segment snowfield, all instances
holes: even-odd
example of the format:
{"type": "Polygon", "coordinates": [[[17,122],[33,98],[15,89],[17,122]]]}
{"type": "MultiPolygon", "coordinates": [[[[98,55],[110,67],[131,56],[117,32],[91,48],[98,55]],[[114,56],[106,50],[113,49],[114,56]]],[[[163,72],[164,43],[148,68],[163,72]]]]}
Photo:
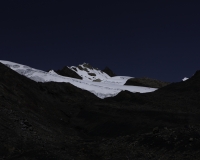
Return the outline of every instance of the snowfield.
{"type": "Polygon", "coordinates": [[[43,82],[43,83],[52,81],[53,82],[65,82],[70,83],[73,85],[77,87],[88,91],[103,99],[103,98],[110,97],[117,95],[120,91],[126,90],[134,93],[137,92],[141,93],[152,92],[156,90],[156,88],[143,87],[139,86],[126,86],[124,85],[126,81],[132,77],[121,76],[111,77],[105,73],[97,69],[91,68],[93,69],[84,69],[84,64],[80,66],[82,66],[83,70],[73,66],[69,68],[77,68],[72,70],[77,72],[83,78],[82,80],[74,78],[66,77],[58,75],[57,73],[52,70],[48,72],[32,68],[28,66],[15,63],[7,61],[0,60],[0,62],[7,66],[18,73],[37,82],[43,82]],[[87,73],[93,73],[96,75],[94,76],[90,75],[87,73]],[[96,82],[93,80],[98,80],[101,82],[96,82]]]}

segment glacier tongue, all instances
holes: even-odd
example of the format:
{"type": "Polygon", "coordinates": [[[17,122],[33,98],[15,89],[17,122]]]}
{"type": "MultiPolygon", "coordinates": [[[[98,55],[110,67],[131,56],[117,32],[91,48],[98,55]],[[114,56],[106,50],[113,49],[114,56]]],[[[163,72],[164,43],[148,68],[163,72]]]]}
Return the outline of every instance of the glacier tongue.
{"type": "Polygon", "coordinates": [[[100,77],[101,77],[101,82],[95,82],[87,79],[87,78],[82,80],[68,77],[61,76],[57,74],[52,70],[48,72],[32,68],[28,66],[23,65],[7,61],[0,60],[0,62],[22,75],[23,75],[37,82],[51,82],[49,81],[56,82],[63,82],[70,83],[77,87],[88,91],[103,99],[103,98],[110,97],[117,95],[120,91],[127,90],[134,93],[135,92],[145,93],[148,92],[152,92],[156,90],[156,88],[143,87],[137,86],[125,86],[123,85],[128,79],[133,77],[120,76],[112,77],[102,73],[100,77]]]}

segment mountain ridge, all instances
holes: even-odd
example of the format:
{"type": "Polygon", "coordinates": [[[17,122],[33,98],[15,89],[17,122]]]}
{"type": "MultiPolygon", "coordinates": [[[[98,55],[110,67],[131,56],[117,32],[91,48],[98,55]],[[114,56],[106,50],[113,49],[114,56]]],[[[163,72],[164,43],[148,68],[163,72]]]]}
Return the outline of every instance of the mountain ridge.
{"type": "Polygon", "coordinates": [[[142,78],[132,78],[128,79],[124,85],[129,85],[142,86],[156,88],[160,88],[170,84],[169,82],[165,82],[150,78],[144,77],[142,78]]]}
{"type": "MultiPolygon", "coordinates": [[[[200,102],[199,98],[200,90],[200,75],[198,70],[193,77],[183,82],[172,83],[159,89],[154,92],[148,93],[134,93],[127,91],[121,91],[116,96],[100,99],[90,92],[81,89],[74,86],[69,83],[47,82],[43,83],[34,81],[22,75],[25,70],[20,70],[19,74],[8,67],[0,63],[0,140],[1,144],[0,149],[0,159],[73,159],[78,160],[95,159],[99,160],[108,159],[128,159],[139,159],[143,160],[150,159],[195,159],[199,159],[200,153],[198,147],[200,144],[200,102]]],[[[55,74],[52,70],[50,74],[55,74]]]]}
{"type": "Polygon", "coordinates": [[[122,90],[128,90],[132,92],[141,92],[141,93],[153,91],[157,89],[155,88],[136,86],[125,86],[124,84],[127,80],[131,78],[132,77],[123,76],[119,76],[111,77],[99,70],[92,68],[87,68],[86,64],[80,65],[76,68],[77,70],[78,75],[82,77],[84,79],[80,79],[63,76],[59,75],[55,72],[51,70],[48,72],[32,68],[28,66],[23,65],[12,62],[6,61],[0,61],[1,62],[20,74],[29,78],[37,82],[42,82],[44,83],[53,81],[54,82],[67,82],[79,88],[89,91],[97,96],[97,97],[102,98],[113,96],[114,96],[122,90]],[[96,75],[94,77],[92,73],[96,75]],[[100,79],[100,81],[96,80],[100,79]]]}
{"type": "MultiPolygon", "coordinates": [[[[83,79],[84,78],[83,74],[79,74],[78,71],[78,69],[83,70],[87,73],[85,75],[89,74],[89,77],[87,77],[87,80],[92,80],[92,77],[94,82],[101,82],[101,81],[106,78],[104,77],[103,79],[98,77],[97,78],[93,78],[99,73],[94,73],[95,70],[106,73],[107,75],[111,77],[115,77],[117,76],[110,68],[106,67],[101,71],[96,68],[92,67],[91,65],[87,63],[83,63],[82,65],[78,65],[77,67],[73,66],[69,67],[65,67],[61,70],[55,71],[57,73],[63,76],[65,76],[74,78],[83,79]],[[75,73],[73,75],[75,76],[70,76],[72,75],[71,72],[75,73]],[[66,72],[65,74],[63,73],[66,72]],[[61,73],[62,71],[62,75],[61,73]],[[67,73],[68,72],[70,73],[67,73]]],[[[143,78],[136,78],[130,77],[130,79],[126,79],[128,80],[123,84],[126,85],[135,86],[139,86],[155,88],[160,88],[169,84],[171,84],[167,82],[163,82],[155,79],[145,77],[143,78]]],[[[110,77],[105,77],[107,78],[109,78],[110,77]]]]}

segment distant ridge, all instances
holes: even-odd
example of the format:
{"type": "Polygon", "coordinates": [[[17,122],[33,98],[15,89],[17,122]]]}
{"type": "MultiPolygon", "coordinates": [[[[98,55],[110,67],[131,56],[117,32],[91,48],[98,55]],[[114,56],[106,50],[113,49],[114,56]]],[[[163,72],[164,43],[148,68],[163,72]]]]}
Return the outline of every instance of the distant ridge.
{"type": "Polygon", "coordinates": [[[165,86],[171,83],[167,82],[163,82],[158,80],[145,77],[143,78],[134,78],[128,79],[124,85],[140,86],[151,87],[156,88],[160,88],[165,86]]]}

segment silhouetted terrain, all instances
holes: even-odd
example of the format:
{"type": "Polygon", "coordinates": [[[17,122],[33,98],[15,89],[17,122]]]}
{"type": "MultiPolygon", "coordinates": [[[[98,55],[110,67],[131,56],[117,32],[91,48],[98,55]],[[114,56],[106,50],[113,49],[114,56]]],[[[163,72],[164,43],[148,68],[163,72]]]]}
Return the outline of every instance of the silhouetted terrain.
{"type": "Polygon", "coordinates": [[[107,159],[111,160],[154,159],[199,159],[200,154],[199,150],[200,140],[200,83],[200,70],[192,77],[184,82],[173,83],[161,88],[155,92],[142,94],[138,93],[133,93],[126,91],[120,92],[117,96],[104,99],[100,99],[90,92],[80,89],[68,83],[57,83],[53,82],[45,83],[37,83],[13,71],[0,63],[0,159],[42,159],[85,160],[92,159],[102,160],[107,159]]]}

